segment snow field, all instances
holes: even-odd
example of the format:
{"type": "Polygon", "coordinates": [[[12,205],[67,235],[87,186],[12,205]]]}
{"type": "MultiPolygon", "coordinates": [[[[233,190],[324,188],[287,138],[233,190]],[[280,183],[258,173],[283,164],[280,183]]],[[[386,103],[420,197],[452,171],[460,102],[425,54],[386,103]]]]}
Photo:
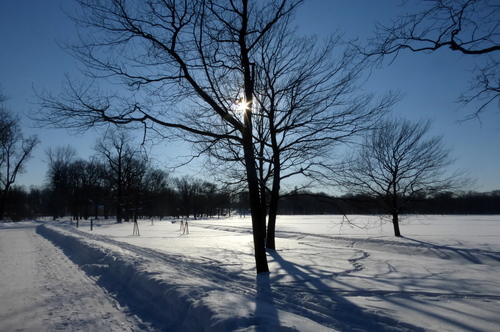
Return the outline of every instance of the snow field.
{"type": "Polygon", "coordinates": [[[265,293],[263,300],[256,299],[250,295],[233,293],[213,282],[197,278],[192,278],[181,271],[170,266],[163,265],[146,256],[141,257],[127,250],[109,243],[104,243],[83,237],[65,229],[44,224],[38,227],[37,232],[63,248],[83,269],[104,279],[101,283],[107,288],[118,292],[118,297],[124,297],[127,304],[133,306],[133,310],[142,312],[142,316],[149,316],[160,325],[162,330],[175,331],[313,331],[333,331],[304,317],[275,309],[267,300],[265,293]]]}
{"type": "Polygon", "coordinates": [[[382,223],[377,217],[352,216],[349,223],[341,216],[279,216],[277,226],[277,250],[267,252],[271,274],[255,276],[250,219],[236,217],[224,219],[190,220],[190,235],[183,235],[178,221],[139,220],[141,236],[132,236],[132,223],[117,224],[111,221],[98,221],[93,231],[82,221],[79,229],[61,222],[58,226],[43,225],[39,232],[45,232],[75,257],[88,257],[81,264],[82,268],[95,274],[101,284],[112,289],[139,310],[151,314],[174,331],[451,331],[498,331],[500,317],[500,216],[443,216],[407,217],[402,226],[403,238],[393,238],[391,224],[382,223]]]}

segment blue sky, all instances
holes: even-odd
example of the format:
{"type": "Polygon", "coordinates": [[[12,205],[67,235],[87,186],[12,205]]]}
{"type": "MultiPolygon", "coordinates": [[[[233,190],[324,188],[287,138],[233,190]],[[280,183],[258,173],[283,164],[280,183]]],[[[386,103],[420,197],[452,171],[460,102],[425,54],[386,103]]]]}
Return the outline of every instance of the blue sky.
{"type": "MultiPolygon", "coordinates": [[[[432,54],[403,53],[391,64],[375,70],[364,88],[365,92],[380,94],[392,89],[400,89],[406,97],[393,108],[395,112],[414,120],[425,118],[435,119],[432,134],[443,134],[445,143],[454,148],[454,155],[457,159],[455,167],[469,169],[471,176],[478,178],[477,191],[486,191],[500,189],[500,115],[497,109],[493,109],[481,116],[481,122],[476,120],[456,123],[470,112],[472,108],[460,108],[456,101],[460,93],[466,90],[475,58],[464,56],[445,49],[432,54]]],[[[33,87],[38,90],[45,89],[58,92],[65,73],[77,75],[77,61],[59,47],[57,42],[74,39],[76,29],[61,9],[73,11],[73,0],[1,0],[0,6],[0,83],[9,99],[6,104],[12,111],[24,114],[37,107],[33,93],[33,87]]],[[[373,34],[375,21],[385,22],[408,9],[396,5],[399,1],[383,0],[379,1],[309,0],[298,10],[296,22],[304,34],[325,35],[338,29],[345,32],[346,36],[365,38],[373,34]]],[[[27,171],[15,184],[30,185],[42,185],[45,175],[44,151],[49,147],[69,144],[74,146],[84,159],[92,154],[92,147],[97,136],[94,131],[78,136],[71,136],[64,130],[50,130],[29,127],[29,120],[23,119],[25,134],[38,134],[42,142],[27,166],[27,171]]],[[[162,155],[168,153],[169,147],[161,146],[154,150],[162,155]]]]}

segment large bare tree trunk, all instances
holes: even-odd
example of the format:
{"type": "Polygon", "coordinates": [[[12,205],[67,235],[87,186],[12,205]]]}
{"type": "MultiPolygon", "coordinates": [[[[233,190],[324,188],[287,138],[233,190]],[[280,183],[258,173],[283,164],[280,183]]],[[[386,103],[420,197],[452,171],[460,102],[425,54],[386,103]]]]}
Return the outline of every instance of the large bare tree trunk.
{"type": "Polygon", "coordinates": [[[276,221],[278,205],[279,195],[279,191],[272,190],[271,197],[269,207],[268,223],[267,230],[267,243],[266,245],[268,249],[276,250],[275,234],[276,226],[276,221]]]}
{"type": "Polygon", "coordinates": [[[394,231],[395,236],[397,237],[401,237],[401,235],[399,225],[399,215],[397,212],[393,212],[392,219],[394,231]]]}
{"type": "Polygon", "coordinates": [[[243,134],[245,160],[247,175],[247,179],[250,198],[251,215],[252,219],[253,237],[255,255],[256,267],[257,273],[269,272],[265,247],[266,225],[266,215],[261,203],[259,183],[256,170],[254,153],[252,143],[251,132],[243,134]]]}
{"type": "MultiPolygon", "coordinates": [[[[245,98],[248,103],[248,108],[244,114],[244,124],[242,130],[242,142],[244,153],[245,163],[250,200],[253,234],[255,257],[257,273],[262,273],[269,272],[265,247],[266,225],[266,215],[265,204],[263,207],[261,203],[260,187],[257,172],[254,148],[252,132],[253,131],[252,116],[252,112],[254,85],[254,74],[252,65],[249,60],[246,47],[242,47],[242,65],[245,70],[244,77],[245,85],[245,98]]],[[[244,45],[244,41],[240,41],[240,45],[244,45]]],[[[246,23],[243,23],[244,29],[246,29],[246,23]]]]}
{"type": "Polygon", "coordinates": [[[3,220],[4,216],[5,207],[5,203],[7,199],[8,187],[6,187],[1,194],[0,203],[0,220],[3,220]]]}
{"type": "MultiPolygon", "coordinates": [[[[280,196],[281,168],[279,156],[276,152],[275,154],[274,159],[274,164],[273,185],[271,191],[269,207],[268,223],[267,232],[267,248],[274,250],[276,249],[275,236],[276,225],[276,221],[278,209],[278,204],[280,196]]],[[[273,142],[274,144],[275,139],[274,137],[273,142]]]]}
{"type": "Polygon", "coordinates": [[[275,236],[277,212],[278,212],[278,204],[280,196],[281,170],[281,165],[280,150],[279,145],[277,139],[277,131],[275,125],[275,114],[274,109],[269,113],[270,130],[271,134],[271,141],[273,153],[273,177],[269,208],[269,213],[267,233],[267,248],[269,249],[276,250],[275,236]]]}

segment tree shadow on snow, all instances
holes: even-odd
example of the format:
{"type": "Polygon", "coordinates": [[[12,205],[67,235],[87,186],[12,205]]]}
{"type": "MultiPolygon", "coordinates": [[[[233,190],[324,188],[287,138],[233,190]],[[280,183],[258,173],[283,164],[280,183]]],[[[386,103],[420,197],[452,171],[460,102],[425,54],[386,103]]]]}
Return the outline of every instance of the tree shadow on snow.
{"type": "Polygon", "coordinates": [[[462,259],[469,263],[478,264],[486,264],[490,261],[495,263],[500,261],[500,253],[498,252],[489,251],[477,249],[457,248],[452,247],[448,246],[438,245],[432,243],[419,240],[403,236],[404,239],[411,241],[428,249],[439,258],[450,260],[457,259],[462,259]]]}
{"type": "Polygon", "coordinates": [[[279,330],[280,322],[278,314],[278,310],[274,301],[274,298],[271,286],[270,273],[261,273],[257,274],[256,281],[256,297],[255,318],[256,316],[258,321],[257,323],[259,327],[263,330],[279,330]]]}
{"type": "MultiPolygon", "coordinates": [[[[302,259],[300,264],[288,261],[278,252],[268,251],[273,259],[272,263],[279,265],[272,281],[273,292],[276,303],[286,303],[288,310],[309,318],[326,326],[343,331],[427,331],[422,327],[405,322],[405,316],[409,312],[420,316],[434,319],[444,326],[452,326],[470,331],[478,331],[466,317],[485,320],[476,313],[468,312],[466,307],[462,308],[447,305],[448,298],[458,301],[463,298],[475,298],[480,301],[498,301],[498,296],[477,294],[473,285],[466,292],[456,293],[456,284],[451,285],[452,289],[446,286],[449,282],[444,275],[435,275],[430,271],[426,274],[419,270],[415,275],[400,271],[388,261],[386,273],[378,274],[373,271],[366,271],[361,262],[371,256],[363,254],[359,257],[348,259],[354,268],[335,274],[329,269],[322,269],[313,260],[309,265],[302,259]],[[426,290],[428,278],[433,278],[434,289],[426,290]],[[347,298],[358,299],[364,305],[358,305],[347,298]],[[366,281],[367,289],[361,287],[366,281]],[[381,284],[379,288],[375,288],[377,283],[381,284]],[[443,284],[434,284],[439,281],[443,284]],[[401,312],[396,308],[402,308],[401,312]]],[[[493,307],[487,315],[494,317],[496,311],[493,307]]]]}
{"type": "Polygon", "coordinates": [[[292,286],[283,286],[289,288],[283,291],[278,290],[281,286],[277,284],[273,283],[273,288],[276,288],[273,293],[276,299],[286,304],[290,311],[302,316],[307,317],[325,326],[343,331],[379,331],[381,332],[398,330],[403,331],[425,331],[425,329],[392,318],[387,316],[383,316],[366,310],[353,303],[341,295],[323,282],[322,279],[328,276],[319,274],[313,268],[296,264],[286,260],[276,251],[270,250],[269,253],[272,257],[275,263],[279,264],[279,268],[285,272],[295,280],[292,286]],[[298,302],[301,305],[293,305],[298,302]]]}

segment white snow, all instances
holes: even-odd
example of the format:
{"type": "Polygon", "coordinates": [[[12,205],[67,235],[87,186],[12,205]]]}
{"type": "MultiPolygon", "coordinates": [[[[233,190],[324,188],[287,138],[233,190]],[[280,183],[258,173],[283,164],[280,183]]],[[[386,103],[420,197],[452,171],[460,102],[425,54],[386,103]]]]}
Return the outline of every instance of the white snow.
{"type": "Polygon", "coordinates": [[[148,330],[147,324],[143,324],[128,310],[120,305],[101,287],[67,258],[62,251],[40,236],[35,233],[36,223],[0,223],[0,331],[31,331],[35,332],[46,331],[131,331],[148,330]]]}
{"type": "MultiPolygon", "coordinates": [[[[67,222],[41,222],[36,231],[58,245],[86,274],[86,278],[106,296],[112,295],[111,304],[122,316],[107,307],[103,310],[132,330],[199,331],[499,331],[500,324],[500,216],[433,216],[407,217],[401,228],[403,238],[392,236],[392,226],[375,217],[351,216],[348,221],[341,216],[279,216],[277,223],[277,250],[267,252],[271,273],[255,275],[250,218],[238,217],[189,221],[189,234],[181,234],[179,220],[139,220],[140,236],[132,236],[133,224],[98,220],[91,232],[89,221],[80,221],[79,229],[67,222]]],[[[77,319],[65,323],[73,330],[86,329],[77,319]]],[[[12,229],[8,224],[0,224],[0,241],[12,229]]],[[[25,322],[17,315],[8,324],[22,328],[25,322]]],[[[73,284],[60,284],[61,288],[81,290],[73,284]]],[[[25,291],[25,296],[33,296],[34,288],[25,291]]],[[[52,250],[45,245],[31,250],[52,250]]],[[[1,283],[0,294],[5,299],[4,287],[1,283]]],[[[41,282],[40,278],[34,277],[33,283],[41,282]]],[[[49,305],[43,301],[33,305],[49,305]]]]}

